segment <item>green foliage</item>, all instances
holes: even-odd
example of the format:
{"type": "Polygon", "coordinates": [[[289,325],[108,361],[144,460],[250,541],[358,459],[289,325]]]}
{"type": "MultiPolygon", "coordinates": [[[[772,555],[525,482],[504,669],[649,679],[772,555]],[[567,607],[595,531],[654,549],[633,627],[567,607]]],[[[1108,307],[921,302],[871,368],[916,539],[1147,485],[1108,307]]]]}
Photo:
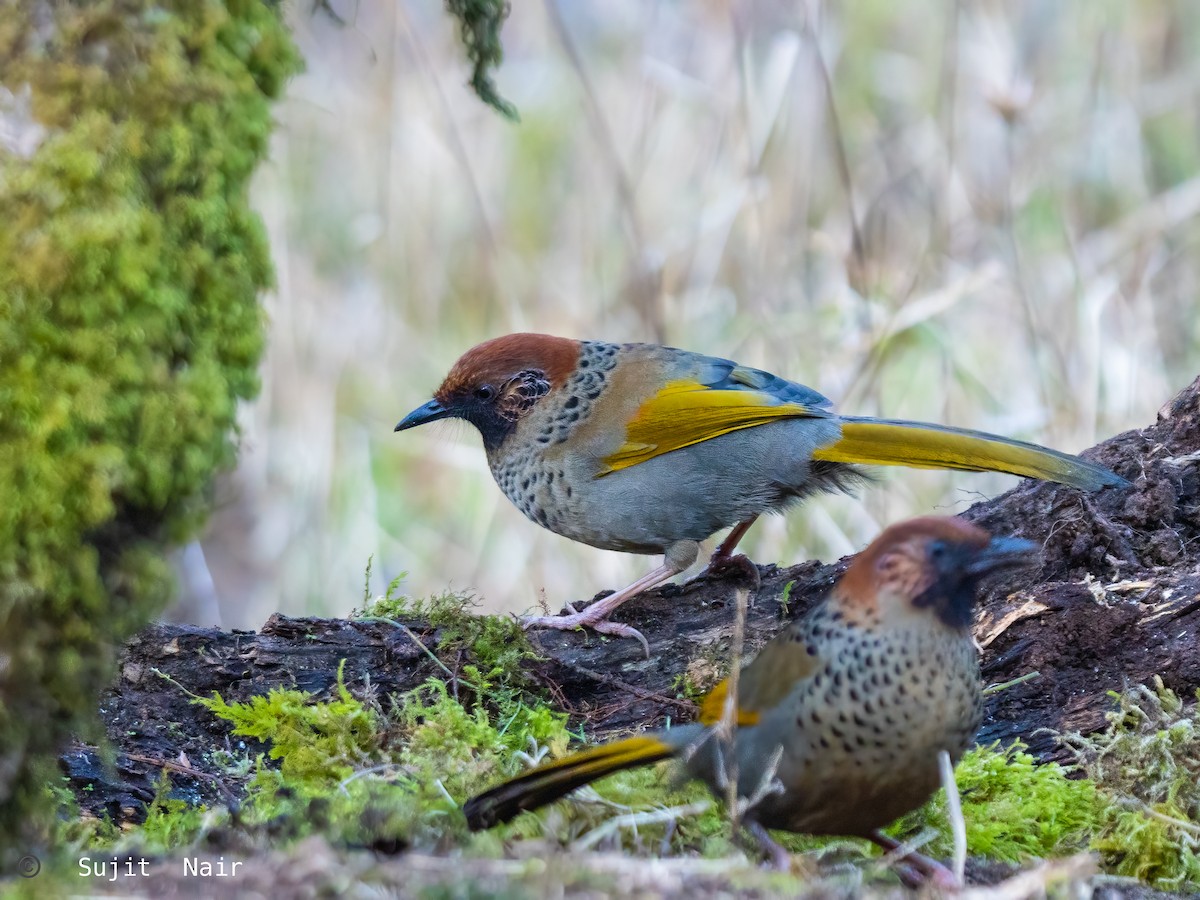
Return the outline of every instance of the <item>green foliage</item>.
{"type": "Polygon", "coordinates": [[[397,624],[397,620],[412,619],[424,621],[438,630],[438,651],[446,658],[453,658],[460,651],[467,651],[486,680],[499,679],[504,685],[521,686],[527,681],[521,667],[536,655],[524,631],[516,619],[510,616],[479,615],[473,612],[476,602],[471,594],[446,593],[431,598],[414,600],[398,593],[402,575],[390,582],[385,595],[364,604],[364,609],[358,618],[375,619],[397,624]]]}
{"type": "Polygon", "coordinates": [[[379,749],[379,722],[376,712],[351,695],[343,681],[344,660],[339,668],[335,699],[313,704],[311,693],[292,689],[274,688],[265,696],[258,695],[243,703],[228,703],[215,692],[210,699],[198,698],[194,701],[233,725],[232,734],[271,743],[270,757],[282,761],[281,770],[285,779],[302,781],[343,779],[350,776],[357,766],[370,764],[379,749]]]}
{"type": "Polygon", "coordinates": [[[333,698],[317,702],[308,692],[280,689],[233,704],[216,695],[195,700],[233,726],[233,733],[270,743],[269,757],[280,762],[278,769],[261,763],[249,784],[242,817],[249,825],[270,827],[274,838],[298,838],[317,830],[350,845],[431,845],[448,833],[465,836],[465,824],[457,813],[457,802],[514,770],[513,763],[524,749],[548,747],[561,751],[567,744],[566,717],[542,705],[530,705],[516,690],[490,684],[477,668],[465,665],[463,684],[472,684],[473,698],[468,704],[455,697],[447,683],[434,679],[393,701],[389,711],[354,697],[339,675],[333,698]]]}
{"type": "MultiPolygon", "coordinates": [[[[1038,764],[1019,742],[1002,751],[997,745],[974,748],[963,757],[955,771],[967,833],[968,853],[1007,862],[1068,855],[1086,847],[1100,820],[1100,806],[1093,783],[1069,778],[1067,771],[1057,764],[1038,764]]],[[[923,850],[936,856],[947,856],[953,851],[944,791],[940,789],[922,809],[904,818],[895,830],[910,834],[924,827],[934,828],[939,835],[923,850]]]]}
{"type": "Polygon", "coordinates": [[[1065,735],[1062,740],[1074,753],[1081,769],[1095,782],[1107,801],[1094,847],[1102,852],[1107,866],[1119,875],[1128,875],[1163,888],[1197,890],[1200,881],[1200,705],[1187,705],[1157,677],[1153,688],[1139,684],[1113,696],[1118,707],[1108,715],[1109,725],[1103,732],[1086,737],[1079,734],[1065,735]]]}
{"type": "Polygon", "coordinates": [[[188,845],[195,841],[204,827],[205,811],[203,807],[193,807],[183,800],[170,798],[171,784],[170,776],[164,771],[158,784],[156,794],[147,811],[147,816],[137,834],[138,845],[147,852],[162,852],[171,848],[188,845]]]}
{"type": "Polygon", "coordinates": [[[169,597],[169,577],[161,547],[192,534],[204,515],[212,474],[232,462],[236,403],[257,391],[256,368],[264,338],[257,295],[272,279],[262,226],[247,204],[247,181],[268,147],[271,102],[300,63],[286,29],[271,6],[242,0],[152,3],[147,0],[117,0],[103,4],[8,4],[0,28],[0,87],[27,100],[36,127],[20,153],[4,149],[0,187],[0,530],[0,846],[8,847],[18,823],[41,820],[40,789],[31,769],[69,733],[91,720],[95,688],[109,679],[110,647],[148,619],[169,597]]]}
{"type": "Polygon", "coordinates": [[[104,847],[112,845],[120,836],[120,828],[109,819],[97,819],[93,817],[83,817],[75,795],[69,787],[69,780],[64,776],[59,783],[50,782],[46,787],[43,798],[45,806],[56,811],[56,825],[53,844],[62,849],[104,847]]]}
{"type": "Polygon", "coordinates": [[[781,618],[786,620],[789,616],[789,611],[791,598],[791,594],[795,584],[795,580],[789,580],[784,587],[779,599],[781,618]]]}
{"type": "MultiPolygon", "coordinates": [[[[1074,753],[1081,778],[1067,778],[1067,771],[1055,765],[1038,765],[1018,747],[1001,754],[989,749],[975,749],[957,766],[956,777],[962,798],[970,852],[991,858],[1012,861],[1065,854],[1087,846],[1101,852],[1106,870],[1163,888],[1195,890],[1200,879],[1200,706],[1187,705],[1157,678],[1154,687],[1134,686],[1122,693],[1110,693],[1118,707],[1108,715],[1109,727],[1093,735],[1070,734],[1059,738],[1074,753]]],[[[933,826],[941,833],[931,846],[934,853],[949,853],[950,842],[945,825],[944,797],[940,791],[927,807],[905,820],[902,827],[933,826]]]]}
{"type": "MultiPolygon", "coordinates": [[[[528,751],[547,747],[561,754],[568,741],[565,716],[544,706],[532,706],[507,691],[492,692],[486,683],[481,686],[490,703],[476,702],[470,709],[451,695],[446,683],[433,678],[423,686],[403,697],[397,716],[404,745],[398,760],[410,777],[411,795],[422,813],[414,817],[414,827],[427,836],[450,828],[461,837],[467,832],[461,817],[453,814],[460,800],[519,770],[513,763],[528,751]],[[488,714],[487,705],[494,705],[499,711],[494,715],[488,714]]],[[[470,672],[467,676],[478,678],[478,672],[470,672]]]]}

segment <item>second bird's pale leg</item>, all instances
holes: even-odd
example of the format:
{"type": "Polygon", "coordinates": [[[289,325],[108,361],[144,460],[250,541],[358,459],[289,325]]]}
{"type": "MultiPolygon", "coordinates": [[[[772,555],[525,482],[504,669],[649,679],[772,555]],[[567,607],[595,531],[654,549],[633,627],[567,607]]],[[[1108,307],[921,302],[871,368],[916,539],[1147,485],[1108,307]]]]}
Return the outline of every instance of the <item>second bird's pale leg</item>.
{"type": "Polygon", "coordinates": [[[699,553],[699,543],[691,541],[680,541],[670,546],[661,565],[626,587],[594,603],[581,612],[576,612],[573,606],[566,604],[571,614],[548,616],[526,616],[519,618],[523,628],[549,628],[561,630],[571,630],[582,627],[589,627],[600,633],[613,636],[634,638],[640,641],[648,659],[650,655],[648,642],[638,630],[628,625],[607,621],[607,617],[631,598],[669,579],[694,563],[699,553]]]}
{"type": "Polygon", "coordinates": [[[751,820],[742,822],[746,830],[754,837],[760,848],[770,860],[773,868],[781,872],[790,872],[792,867],[792,857],[790,853],[773,839],[766,828],[756,821],[751,820]]]}
{"type": "MultiPolygon", "coordinates": [[[[905,855],[902,860],[922,875],[931,886],[950,891],[957,890],[962,887],[957,878],[946,866],[927,856],[914,851],[905,855]]],[[[876,830],[870,835],[870,839],[886,851],[891,852],[901,847],[900,842],[876,830]]],[[[909,885],[916,888],[921,885],[909,885]]]]}

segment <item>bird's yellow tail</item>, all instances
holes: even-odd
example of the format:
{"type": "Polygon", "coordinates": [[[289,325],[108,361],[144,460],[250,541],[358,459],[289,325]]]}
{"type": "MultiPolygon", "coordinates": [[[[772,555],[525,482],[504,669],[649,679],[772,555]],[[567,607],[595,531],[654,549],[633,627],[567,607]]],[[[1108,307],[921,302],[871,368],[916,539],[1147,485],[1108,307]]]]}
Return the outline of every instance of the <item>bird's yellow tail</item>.
{"type": "Polygon", "coordinates": [[[673,756],[677,749],[654,737],[638,736],[603,745],[571,755],[531,770],[468,800],[463,809],[471,830],[481,830],[512,819],[522,811],[535,809],[557,800],[573,790],[615,772],[653,763],[673,756]]]}
{"type": "Polygon", "coordinates": [[[840,416],[842,434],[839,440],[814,452],[814,459],[837,462],[976,471],[996,471],[1060,483],[1087,490],[1096,490],[1102,487],[1126,485],[1127,481],[1104,467],[1071,455],[1023,442],[970,430],[917,422],[840,416]]]}

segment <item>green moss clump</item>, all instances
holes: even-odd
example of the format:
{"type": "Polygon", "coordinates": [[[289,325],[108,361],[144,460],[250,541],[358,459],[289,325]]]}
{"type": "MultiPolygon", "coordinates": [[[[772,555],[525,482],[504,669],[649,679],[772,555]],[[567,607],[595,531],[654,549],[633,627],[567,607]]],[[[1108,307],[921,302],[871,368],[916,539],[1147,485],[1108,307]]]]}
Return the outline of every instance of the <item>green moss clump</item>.
{"type": "Polygon", "coordinates": [[[396,624],[398,620],[418,620],[438,630],[438,651],[450,660],[461,651],[467,652],[485,679],[498,681],[508,687],[528,686],[523,666],[538,657],[518,621],[510,616],[480,615],[474,612],[477,602],[471,594],[448,593],[425,599],[413,599],[398,593],[402,575],[392,581],[384,595],[373,600],[365,599],[363,611],[354,613],[355,618],[370,620],[374,619],[396,624]]]}
{"type": "MultiPolygon", "coordinates": [[[[438,678],[388,701],[358,696],[339,678],[329,698],[320,701],[304,691],[279,689],[239,704],[216,697],[197,701],[234,726],[234,733],[270,743],[271,766],[260,756],[239,811],[193,810],[168,799],[166,776],[146,825],[123,835],[102,824],[90,832],[91,845],[110,843],[112,850],[160,853],[201,843],[221,829],[220,843],[276,847],[317,832],[336,846],[381,849],[457,847],[468,857],[505,855],[518,841],[549,842],[573,849],[620,851],[647,858],[682,857],[727,858],[740,847],[754,860],[758,851],[732,831],[726,809],[698,782],[679,783],[669,763],[617,773],[561,802],[480,834],[469,834],[458,807],[463,800],[545,757],[566,754],[571,738],[564,715],[513,688],[489,682],[476,666],[464,666],[456,690],[438,678]]],[[[1185,890],[1196,884],[1193,812],[1196,715],[1160,685],[1159,692],[1138,688],[1121,697],[1108,732],[1084,739],[1074,735],[1088,779],[1056,764],[1039,765],[1022,746],[974,748],[955,770],[971,856],[1018,863],[1099,848],[1110,871],[1185,890]]],[[[876,851],[863,841],[774,833],[787,849],[809,859],[864,865],[876,851]]],[[[953,852],[943,793],[939,791],[924,808],[899,821],[890,831],[903,837],[931,829],[935,836],[920,849],[942,859],[953,852]]],[[[89,832],[76,824],[70,829],[77,847],[89,832]]],[[[794,880],[780,875],[779,891],[795,889],[794,880]]]]}
{"type": "Polygon", "coordinates": [[[274,5],[240,0],[116,0],[102,4],[7,4],[0,22],[0,86],[9,97],[26,98],[31,125],[20,149],[0,148],[0,589],[0,856],[31,844],[30,825],[46,823],[42,787],[49,770],[48,758],[66,736],[93,721],[95,693],[111,675],[111,649],[164,606],[170,591],[163,546],[193,534],[204,516],[213,473],[232,462],[236,404],[255,393],[264,326],[257,296],[272,280],[264,231],[247,203],[248,180],[269,146],[270,104],[300,61],[274,5]]]}
{"type": "Polygon", "coordinates": [[[470,84],[480,99],[514,122],[519,119],[516,107],[501,96],[490,73],[503,61],[503,49],[500,39],[500,30],[510,11],[510,0],[445,0],[446,11],[459,21],[460,36],[469,59],[473,66],[470,84]]]}
{"type": "Polygon", "coordinates": [[[1086,737],[1079,734],[1064,735],[1061,740],[1072,750],[1082,771],[1095,783],[1107,802],[1093,847],[1102,853],[1107,868],[1120,875],[1132,876],[1163,889],[1200,889],[1200,704],[1187,705],[1156,676],[1153,687],[1138,685],[1113,696],[1118,707],[1108,715],[1109,727],[1102,732],[1086,737]]]}
{"type": "Polygon", "coordinates": [[[303,782],[341,780],[350,776],[357,767],[372,764],[380,748],[381,732],[378,712],[351,695],[343,680],[344,661],[338,672],[335,698],[315,704],[310,693],[293,689],[273,688],[266,696],[258,695],[243,703],[228,703],[218,694],[193,701],[233,725],[232,734],[270,743],[269,757],[282,761],[281,772],[285,779],[303,782]]]}
{"type": "Polygon", "coordinates": [[[455,698],[445,682],[433,679],[413,691],[393,699],[386,711],[379,702],[356,698],[339,675],[331,699],[318,701],[309,692],[278,688],[244,702],[229,703],[218,695],[194,701],[234,726],[233,733],[270,744],[269,757],[280,762],[276,768],[260,759],[238,817],[244,826],[269,829],[273,843],[319,831],[348,846],[432,846],[449,834],[465,838],[465,822],[457,812],[458,802],[514,770],[513,763],[525,751],[545,747],[561,752],[568,742],[565,715],[528,701],[515,690],[490,684],[476,667],[464,666],[462,682],[473,692],[467,703],[455,698]]]}
{"type": "MultiPolygon", "coordinates": [[[[969,853],[1006,861],[1059,856],[1084,848],[1100,851],[1106,871],[1132,877],[1162,889],[1195,890],[1200,886],[1200,704],[1187,705],[1157,678],[1153,687],[1140,685],[1109,695],[1117,702],[1105,730],[1086,737],[1077,733],[1059,737],[1076,757],[1075,772],[1053,765],[1037,765],[1019,746],[1001,754],[991,749],[975,749],[966,755],[955,771],[968,833],[969,853]]],[[[898,830],[912,831],[921,826],[932,827],[940,833],[928,849],[937,856],[952,852],[946,823],[944,795],[940,792],[925,808],[902,821],[898,830]]]]}
{"type": "Polygon", "coordinates": [[[466,673],[481,689],[470,709],[451,695],[445,682],[434,679],[402,698],[397,715],[403,746],[398,761],[410,775],[411,798],[421,813],[412,819],[414,837],[429,839],[450,829],[461,838],[466,836],[465,820],[456,812],[460,801],[519,770],[516,760],[532,758],[547,749],[560,755],[569,741],[565,714],[554,712],[548,706],[526,703],[520,696],[481,681],[477,669],[466,673]]]}
{"type": "MultiPolygon", "coordinates": [[[[1070,778],[1068,770],[1056,764],[1038,764],[1019,742],[1004,750],[994,746],[974,748],[965,755],[954,772],[966,827],[969,854],[1009,862],[1067,855],[1085,849],[1100,823],[1101,805],[1092,782],[1070,778]]],[[[944,791],[940,789],[923,808],[900,821],[891,831],[911,834],[930,827],[939,835],[922,850],[935,856],[948,856],[953,852],[944,791]]]]}
{"type": "Polygon", "coordinates": [[[147,816],[136,836],[138,845],[149,852],[161,852],[170,848],[189,845],[197,839],[205,827],[206,811],[203,807],[190,806],[185,800],[170,798],[172,784],[169,775],[164,771],[158,783],[155,797],[147,808],[147,816]]]}

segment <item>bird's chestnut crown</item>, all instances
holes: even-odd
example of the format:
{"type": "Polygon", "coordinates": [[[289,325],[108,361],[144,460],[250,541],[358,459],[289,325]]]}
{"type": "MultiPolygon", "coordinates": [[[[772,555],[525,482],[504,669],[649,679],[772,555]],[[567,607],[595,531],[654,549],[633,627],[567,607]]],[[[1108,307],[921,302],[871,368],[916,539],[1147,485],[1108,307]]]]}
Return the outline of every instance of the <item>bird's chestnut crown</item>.
{"type": "Polygon", "coordinates": [[[453,366],[431,400],[408,415],[395,428],[400,431],[443,418],[463,418],[479,429],[486,449],[492,450],[499,446],[522,418],[529,413],[540,399],[566,382],[578,362],[581,344],[577,341],[541,334],[512,334],[484,342],[467,351],[453,366]]]}
{"type": "Polygon", "coordinates": [[[1035,544],[1018,538],[992,537],[981,528],[955,517],[922,517],[895,524],[884,531],[853,563],[843,578],[843,602],[875,605],[873,612],[886,617],[891,613],[901,616],[927,610],[949,629],[962,630],[970,627],[980,582],[990,575],[1033,564],[1035,544]]]}

